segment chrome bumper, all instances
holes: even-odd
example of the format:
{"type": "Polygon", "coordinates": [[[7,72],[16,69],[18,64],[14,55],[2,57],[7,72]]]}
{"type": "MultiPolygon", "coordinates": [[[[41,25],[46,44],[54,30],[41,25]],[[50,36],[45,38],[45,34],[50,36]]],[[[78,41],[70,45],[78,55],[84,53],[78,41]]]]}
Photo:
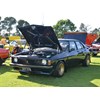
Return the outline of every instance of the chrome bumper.
{"type": "Polygon", "coordinates": [[[34,65],[28,65],[20,64],[12,63],[10,64],[12,67],[16,67],[17,66],[19,68],[27,67],[30,68],[42,68],[49,69],[53,67],[54,66],[46,66],[48,65],[44,66],[45,65],[42,66],[38,65],[40,66],[34,65]]]}

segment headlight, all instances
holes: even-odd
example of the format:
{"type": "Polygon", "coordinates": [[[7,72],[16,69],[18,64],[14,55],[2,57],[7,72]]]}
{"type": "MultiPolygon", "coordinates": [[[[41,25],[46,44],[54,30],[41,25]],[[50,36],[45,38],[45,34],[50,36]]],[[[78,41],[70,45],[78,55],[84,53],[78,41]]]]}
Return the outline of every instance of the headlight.
{"type": "Polygon", "coordinates": [[[51,60],[47,60],[43,59],[42,62],[43,65],[52,65],[53,62],[51,60]]]}
{"type": "Polygon", "coordinates": [[[16,58],[14,58],[14,62],[18,62],[18,59],[16,58]]]}
{"type": "Polygon", "coordinates": [[[43,58],[42,63],[44,65],[46,65],[47,64],[47,60],[44,60],[43,58]]]}

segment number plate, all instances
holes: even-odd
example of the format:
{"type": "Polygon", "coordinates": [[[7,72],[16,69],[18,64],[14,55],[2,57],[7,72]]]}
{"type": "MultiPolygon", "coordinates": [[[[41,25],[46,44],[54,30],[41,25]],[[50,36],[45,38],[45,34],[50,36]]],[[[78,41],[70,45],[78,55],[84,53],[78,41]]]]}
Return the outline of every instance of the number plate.
{"type": "Polygon", "coordinates": [[[22,70],[27,71],[31,71],[31,68],[22,68],[22,70]]]}

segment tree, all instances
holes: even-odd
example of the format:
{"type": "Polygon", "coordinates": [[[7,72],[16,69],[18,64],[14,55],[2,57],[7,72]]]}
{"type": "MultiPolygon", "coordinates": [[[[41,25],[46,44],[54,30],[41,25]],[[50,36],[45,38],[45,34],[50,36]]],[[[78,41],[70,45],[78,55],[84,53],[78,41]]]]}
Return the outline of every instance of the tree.
{"type": "Polygon", "coordinates": [[[26,21],[24,20],[20,20],[19,19],[18,24],[19,27],[23,27],[28,25],[30,24],[26,21]]]}
{"type": "Polygon", "coordinates": [[[20,35],[19,31],[18,31],[17,26],[23,27],[23,26],[26,26],[30,24],[26,21],[25,20],[19,20],[19,21],[16,21],[16,19],[14,17],[5,17],[3,20],[1,20],[1,16],[0,16],[0,32],[2,33],[2,35],[4,35],[4,36],[9,36],[10,34],[7,33],[11,33],[12,30],[16,32],[12,33],[12,35],[20,35]],[[2,31],[2,32],[1,32],[2,31]]]}
{"type": "Polygon", "coordinates": [[[55,32],[58,38],[59,37],[63,37],[64,33],[67,32],[75,31],[76,27],[75,24],[72,23],[69,19],[65,20],[61,19],[63,20],[59,20],[56,25],[53,26],[55,32]]]}
{"type": "Polygon", "coordinates": [[[14,30],[13,29],[12,27],[15,23],[16,25],[16,19],[13,17],[5,17],[4,20],[2,20],[0,24],[0,28],[1,30],[5,30],[10,33],[10,31],[14,30]]]}
{"type": "Polygon", "coordinates": [[[0,17],[0,33],[2,29],[1,22],[1,15],[0,17]]]}
{"type": "Polygon", "coordinates": [[[85,25],[84,23],[81,23],[79,29],[79,31],[84,32],[89,32],[91,28],[89,25],[85,25]]]}
{"type": "Polygon", "coordinates": [[[91,33],[96,34],[100,34],[100,28],[95,28],[95,29],[91,31],[91,33]]]}
{"type": "Polygon", "coordinates": [[[18,31],[17,27],[22,27],[30,25],[27,21],[24,20],[20,20],[19,19],[18,24],[16,27],[16,32],[18,36],[19,34],[22,38],[23,36],[19,30],[18,31]]]}

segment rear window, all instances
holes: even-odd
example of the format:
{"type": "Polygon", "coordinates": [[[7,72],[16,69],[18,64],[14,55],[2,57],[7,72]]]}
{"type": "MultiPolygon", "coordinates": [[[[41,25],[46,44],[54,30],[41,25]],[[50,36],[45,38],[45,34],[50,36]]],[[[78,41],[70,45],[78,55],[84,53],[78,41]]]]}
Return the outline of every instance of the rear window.
{"type": "Polygon", "coordinates": [[[76,43],[78,50],[85,48],[84,47],[82,44],[83,43],[77,42],[76,43]]]}

